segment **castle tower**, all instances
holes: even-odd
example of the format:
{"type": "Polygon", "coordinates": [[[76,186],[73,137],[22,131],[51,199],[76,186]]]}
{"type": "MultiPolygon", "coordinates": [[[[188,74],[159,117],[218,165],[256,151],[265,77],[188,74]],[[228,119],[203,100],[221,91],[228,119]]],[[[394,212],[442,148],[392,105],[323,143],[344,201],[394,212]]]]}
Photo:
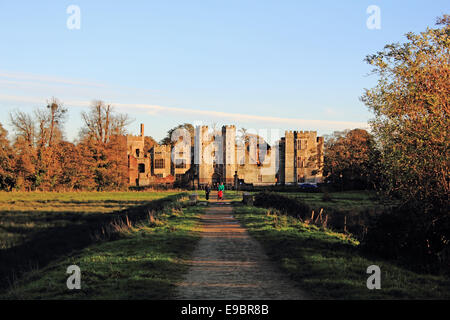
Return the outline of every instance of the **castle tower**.
{"type": "Polygon", "coordinates": [[[141,124],[141,135],[137,136],[131,135],[126,136],[127,149],[128,163],[128,168],[129,184],[133,186],[143,186],[148,185],[149,181],[149,176],[151,173],[150,169],[151,165],[150,159],[147,154],[147,150],[145,150],[144,133],[144,126],[145,125],[141,124]]]}
{"type": "Polygon", "coordinates": [[[233,125],[222,126],[223,150],[223,181],[225,184],[232,185],[234,182],[234,177],[236,170],[236,127],[233,125]]]}
{"type": "Polygon", "coordinates": [[[290,131],[285,131],[284,148],[284,183],[289,184],[296,183],[296,172],[295,161],[296,157],[294,145],[294,132],[290,131]]]}
{"type": "Polygon", "coordinates": [[[195,155],[196,164],[198,167],[198,181],[200,185],[203,185],[212,182],[212,177],[214,173],[213,162],[213,155],[214,149],[213,140],[209,133],[209,129],[208,126],[197,126],[195,132],[196,130],[195,139],[195,149],[196,157],[195,155]]]}
{"type": "Polygon", "coordinates": [[[295,182],[307,182],[309,183],[322,181],[321,166],[321,161],[323,161],[323,138],[321,137],[317,138],[317,131],[298,131],[294,133],[294,152],[295,182]]]}

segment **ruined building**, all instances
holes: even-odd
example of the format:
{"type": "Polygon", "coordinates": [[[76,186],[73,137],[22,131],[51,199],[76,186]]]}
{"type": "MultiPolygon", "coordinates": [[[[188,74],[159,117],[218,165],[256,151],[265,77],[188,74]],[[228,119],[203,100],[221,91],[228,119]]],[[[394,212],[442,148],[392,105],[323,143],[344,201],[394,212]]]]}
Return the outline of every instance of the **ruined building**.
{"type": "Polygon", "coordinates": [[[144,150],[144,127],[142,123],[140,136],[127,135],[127,148],[129,175],[129,185],[134,186],[145,186],[157,184],[170,184],[177,183],[194,186],[211,185],[222,182],[227,185],[246,184],[259,185],[292,184],[304,182],[322,182],[322,176],[324,140],[314,131],[286,131],[283,137],[271,146],[258,135],[243,133],[238,136],[234,125],[223,126],[220,130],[212,131],[206,126],[196,127],[192,146],[188,131],[176,132],[173,145],[155,145],[149,150],[144,150]]]}

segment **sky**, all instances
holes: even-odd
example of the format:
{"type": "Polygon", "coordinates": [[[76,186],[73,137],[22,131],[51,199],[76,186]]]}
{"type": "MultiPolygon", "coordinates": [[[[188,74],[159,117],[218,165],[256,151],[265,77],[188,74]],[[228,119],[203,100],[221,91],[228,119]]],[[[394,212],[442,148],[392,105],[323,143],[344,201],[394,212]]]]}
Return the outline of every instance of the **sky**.
{"type": "Polygon", "coordinates": [[[405,41],[404,33],[419,32],[433,26],[437,17],[450,12],[450,2],[441,0],[425,1],[402,0],[390,1],[365,0],[321,1],[249,1],[245,0],[209,1],[81,1],[42,1],[0,0],[0,123],[13,135],[8,113],[17,110],[32,113],[36,108],[43,107],[52,96],[58,98],[69,111],[65,127],[66,139],[75,140],[82,125],[81,112],[87,111],[93,100],[102,100],[114,106],[117,112],[128,114],[133,121],[127,130],[132,134],[139,134],[139,123],[144,123],[146,134],[160,141],[170,128],[185,122],[207,125],[232,124],[254,130],[295,130],[316,130],[320,136],[344,129],[367,128],[367,121],[374,116],[359,99],[365,89],[375,86],[377,78],[369,75],[371,68],[364,61],[365,56],[379,51],[388,43],[405,41]],[[367,28],[367,20],[374,14],[366,11],[371,4],[380,8],[379,29],[367,28]],[[74,20],[74,11],[66,11],[71,4],[79,8],[79,20],[74,20]],[[79,21],[79,29],[67,28],[72,25],[79,21]]]}

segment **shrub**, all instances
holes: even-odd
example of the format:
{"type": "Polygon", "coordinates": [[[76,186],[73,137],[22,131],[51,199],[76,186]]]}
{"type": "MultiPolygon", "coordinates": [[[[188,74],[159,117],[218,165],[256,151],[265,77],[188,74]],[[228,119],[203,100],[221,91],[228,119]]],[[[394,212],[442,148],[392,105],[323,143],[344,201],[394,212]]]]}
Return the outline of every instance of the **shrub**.
{"type": "Polygon", "coordinates": [[[268,208],[274,208],[279,210],[289,215],[303,219],[309,215],[312,209],[305,203],[297,199],[291,198],[276,194],[276,193],[263,192],[255,195],[254,205],[256,206],[268,208]]]}
{"type": "Polygon", "coordinates": [[[450,271],[450,259],[449,255],[450,247],[450,220],[449,215],[443,215],[435,210],[427,211],[424,207],[417,203],[409,203],[404,205],[390,210],[383,213],[373,220],[369,226],[367,234],[362,244],[364,249],[369,252],[378,254],[386,258],[395,258],[400,257],[408,262],[412,267],[437,272],[443,270],[450,271]]]}

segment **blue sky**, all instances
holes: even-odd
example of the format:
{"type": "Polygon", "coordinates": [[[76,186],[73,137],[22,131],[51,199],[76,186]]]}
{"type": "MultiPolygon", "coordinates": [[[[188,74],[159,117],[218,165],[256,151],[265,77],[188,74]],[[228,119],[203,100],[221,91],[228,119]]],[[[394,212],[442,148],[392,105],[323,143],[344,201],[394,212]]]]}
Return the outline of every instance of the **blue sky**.
{"type": "Polygon", "coordinates": [[[184,122],[208,124],[230,124],[257,129],[267,128],[315,130],[322,134],[345,128],[363,127],[372,116],[359,99],[364,89],[375,85],[376,78],[367,76],[370,69],[363,60],[366,55],[382,49],[386,43],[404,41],[404,34],[409,31],[419,32],[434,24],[436,17],[449,12],[450,2],[438,0],[427,1],[278,1],[81,1],[10,1],[0,0],[0,122],[10,131],[8,112],[19,109],[27,112],[44,105],[53,96],[60,98],[69,110],[69,118],[65,126],[67,139],[73,140],[82,124],[80,115],[95,98],[115,105],[118,112],[126,112],[135,120],[129,128],[130,133],[138,133],[139,122],[146,123],[146,133],[160,140],[169,128],[184,122]],[[378,5],[381,10],[381,30],[369,30],[366,26],[368,5],[378,5]],[[78,5],[81,11],[81,29],[69,30],[66,26],[68,5],[78,5]]]}

